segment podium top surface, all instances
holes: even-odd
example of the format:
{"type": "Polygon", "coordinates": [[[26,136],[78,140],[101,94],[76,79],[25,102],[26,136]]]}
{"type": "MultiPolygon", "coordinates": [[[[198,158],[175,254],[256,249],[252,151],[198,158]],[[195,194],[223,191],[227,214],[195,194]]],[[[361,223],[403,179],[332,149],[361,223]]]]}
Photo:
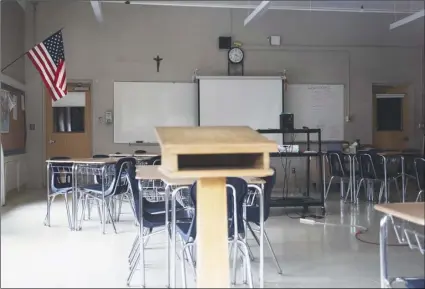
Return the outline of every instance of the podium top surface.
{"type": "Polygon", "coordinates": [[[273,141],[268,139],[249,127],[247,126],[209,126],[204,127],[156,127],[156,133],[163,152],[186,154],[203,154],[226,153],[246,153],[277,152],[277,144],[273,141]]]}

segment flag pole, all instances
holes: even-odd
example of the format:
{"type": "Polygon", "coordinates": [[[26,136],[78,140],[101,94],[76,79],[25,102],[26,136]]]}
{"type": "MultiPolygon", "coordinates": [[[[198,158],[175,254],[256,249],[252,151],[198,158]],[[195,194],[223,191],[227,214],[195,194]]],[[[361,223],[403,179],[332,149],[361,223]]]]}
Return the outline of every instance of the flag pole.
{"type": "MultiPolygon", "coordinates": [[[[2,72],[8,68],[16,62],[21,58],[27,54],[29,50],[27,51],[26,52],[22,54],[14,60],[7,65],[1,69],[1,73],[2,72]]],[[[64,27],[63,27],[57,31],[56,32],[52,34],[48,37],[46,39],[55,34],[64,29],[64,27]]]]}

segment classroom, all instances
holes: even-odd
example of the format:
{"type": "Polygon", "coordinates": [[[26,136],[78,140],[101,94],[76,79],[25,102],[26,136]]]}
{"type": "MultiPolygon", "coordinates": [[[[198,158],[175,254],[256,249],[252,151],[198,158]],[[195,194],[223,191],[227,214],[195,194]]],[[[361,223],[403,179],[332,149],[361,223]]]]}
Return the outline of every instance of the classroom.
{"type": "Polygon", "coordinates": [[[0,140],[1,288],[129,288],[134,287],[167,288],[425,288],[425,86],[425,3],[419,0],[399,1],[262,1],[0,0],[0,140]]]}

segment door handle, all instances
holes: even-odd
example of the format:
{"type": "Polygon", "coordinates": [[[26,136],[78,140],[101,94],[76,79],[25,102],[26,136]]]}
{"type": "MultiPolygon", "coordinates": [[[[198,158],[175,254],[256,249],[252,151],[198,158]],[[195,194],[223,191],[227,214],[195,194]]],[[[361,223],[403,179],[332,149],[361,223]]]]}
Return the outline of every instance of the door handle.
{"type": "Polygon", "coordinates": [[[49,144],[53,144],[57,142],[54,140],[49,140],[49,144]]]}

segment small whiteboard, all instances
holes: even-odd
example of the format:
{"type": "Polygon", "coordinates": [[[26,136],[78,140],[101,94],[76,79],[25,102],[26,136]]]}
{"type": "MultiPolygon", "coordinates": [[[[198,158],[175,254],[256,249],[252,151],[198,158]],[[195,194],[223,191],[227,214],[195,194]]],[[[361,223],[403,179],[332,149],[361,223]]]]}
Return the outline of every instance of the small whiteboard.
{"type": "MultiPolygon", "coordinates": [[[[285,93],[284,102],[285,113],[294,113],[294,128],[300,128],[304,127],[313,128],[320,128],[322,141],[340,141],[344,140],[344,85],[321,85],[299,84],[291,84],[285,93]]],[[[298,134],[294,136],[296,141],[306,141],[306,135],[302,134],[298,134]]],[[[310,139],[317,142],[317,134],[312,134],[310,139]]]]}
{"type": "Polygon", "coordinates": [[[197,85],[193,83],[153,82],[114,82],[114,143],[134,143],[140,141],[147,143],[157,143],[155,127],[160,126],[197,126],[197,85]]]}

